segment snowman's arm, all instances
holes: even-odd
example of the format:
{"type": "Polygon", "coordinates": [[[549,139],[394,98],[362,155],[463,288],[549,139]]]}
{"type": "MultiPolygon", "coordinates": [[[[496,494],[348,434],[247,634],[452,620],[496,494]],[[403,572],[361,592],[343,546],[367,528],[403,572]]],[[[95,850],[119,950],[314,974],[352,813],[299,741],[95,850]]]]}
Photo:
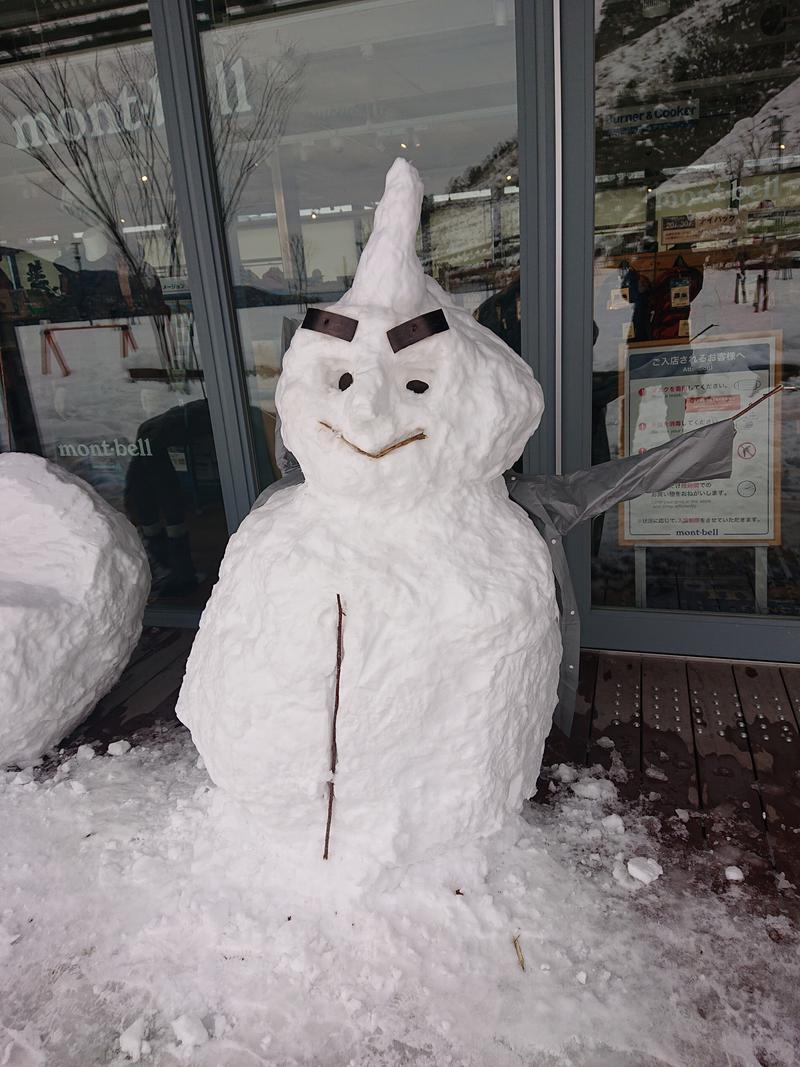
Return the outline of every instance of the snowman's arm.
{"type": "Polygon", "coordinates": [[[270,498],[283,489],[302,484],[304,480],[303,474],[299,467],[294,467],[289,474],[283,475],[280,479],[269,486],[258,496],[253,505],[251,511],[257,509],[267,502],[270,498]]]}
{"type": "Polygon", "coordinates": [[[647,452],[611,461],[563,476],[538,476],[528,479],[518,479],[511,483],[511,497],[525,507],[528,497],[537,497],[558,533],[563,535],[581,522],[604,512],[618,503],[646,493],[662,491],[679,481],[705,480],[730,477],[732,468],[732,449],[736,426],[732,419],[726,419],[685,434],[647,452]]]}

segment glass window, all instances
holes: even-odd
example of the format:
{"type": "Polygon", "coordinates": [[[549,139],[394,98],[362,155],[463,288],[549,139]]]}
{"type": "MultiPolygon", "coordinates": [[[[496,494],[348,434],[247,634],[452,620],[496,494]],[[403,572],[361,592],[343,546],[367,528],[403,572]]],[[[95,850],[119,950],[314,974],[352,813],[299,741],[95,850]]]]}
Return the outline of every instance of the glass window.
{"type": "MultiPolygon", "coordinates": [[[[647,449],[685,431],[737,413],[777,384],[797,382],[800,326],[800,3],[754,4],[724,0],[665,0],[635,4],[602,0],[596,23],[596,137],[592,463],[647,449]]],[[[598,606],[793,615],[800,613],[800,399],[786,391],[739,420],[732,478],[680,485],[620,507],[595,522],[593,532],[593,603],[598,606]]]]}
{"type": "Polygon", "coordinates": [[[178,224],[146,3],[64,5],[16,2],[4,4],[0,52],[0,318],[0,448],[38,453],[84,479],[137,524],[152,563],[152,602],[199,606],[207,599],[227,537],[217,465],[178,224]]]}
{"type": "Polygon", "coordinates": [[[426,188],[418,247],[424,267],[467,308],[519,350],[519,227],[515,44],[512,0],[380,0],[368,3],[293,4],[291,14],[272,3],[214,3],[198,3],[213,127],[262,487],[277,477],[274,394],[283,354],[307,306],[335,301],[349,287],[360,253],[370,233],[385,174],[396,155],[407,156],[420,171],[426,188]]]}

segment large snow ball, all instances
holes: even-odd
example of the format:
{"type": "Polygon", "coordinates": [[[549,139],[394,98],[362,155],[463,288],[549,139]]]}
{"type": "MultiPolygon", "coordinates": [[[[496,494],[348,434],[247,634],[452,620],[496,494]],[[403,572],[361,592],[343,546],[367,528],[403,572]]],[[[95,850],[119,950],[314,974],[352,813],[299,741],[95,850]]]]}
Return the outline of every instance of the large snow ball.
{"type": "Polygon", "coordinates": [[[150,578],[145,553],[132,525],[84,483],[37,456],[20,453],[0,454],[0,767],[30,763],[71,731],[117,680],[139,638],[150,578]]]}

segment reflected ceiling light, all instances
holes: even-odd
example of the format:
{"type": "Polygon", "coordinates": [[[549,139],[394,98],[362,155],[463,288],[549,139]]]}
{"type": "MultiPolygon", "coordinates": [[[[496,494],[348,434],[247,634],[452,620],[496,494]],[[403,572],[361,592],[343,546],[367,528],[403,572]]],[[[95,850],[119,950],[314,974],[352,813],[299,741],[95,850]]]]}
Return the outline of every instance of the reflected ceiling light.
{"type": "Polygon", "coordinates": [[[149,179],[147,175],[143,174],[142,176],[141,174],[141,180],[143,183],[147,183],[149,179]]]}
{"type": "Polygon", "coordinates": [[[781,150],[785,150],[785,144],[780,144],[779,147],[781,150]]]}
{"type": "Polygon", "coordinates": [[[400,143],[400,147],[403,149],[407,149],[408,145],[406,142],[402,141],[400,143]]]}
{"type": "Polygon", "coordinates": [[[511,174],[507,174],[506,177],[506,181],[510,181],[512,180],[512,176],[511,174]]]}
{"type": "Polygon", "coordinates": [[[312,219],[316,219],[317,217],[317,213],[316,211],[312,211],[311,213],[311,217],[312,219]]]}

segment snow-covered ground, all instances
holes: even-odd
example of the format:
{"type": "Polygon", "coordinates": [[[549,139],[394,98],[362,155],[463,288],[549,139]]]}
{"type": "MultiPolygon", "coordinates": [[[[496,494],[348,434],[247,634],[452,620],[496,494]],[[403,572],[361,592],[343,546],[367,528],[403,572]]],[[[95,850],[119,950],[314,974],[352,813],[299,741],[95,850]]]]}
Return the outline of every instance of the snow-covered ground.
{"type": "MultiPolygon", "coordinates": [[[[388,873],[379,889],[359,898],[323,874],[291,892],[259,823],[242,818],[211,786],[185,730],[171,724],[152,728],[118,755],[71,750],[46,767],[0,775],[0,1063],[17,1067],[84,1067],[131,1062],[199,1067],[399,1064],[564,1067],[790,1067],[800,1038],[800,962],[792,896],[759,893],[746,866],[744,882],[726,881],[722,859],[683,852],[672,831],[662,843],[656,822],[618,803],[613,783],[588,772],[557,771],[552,804],[533,807],[513,831],[481,852],[443,859],[437,868],[388,873]],[[629,877],[628,860],[654,858],[665,872],[649,885],[629,877]]],[[[631,865],[643,878],[658,869],[640,862],[631,865]]]]}

